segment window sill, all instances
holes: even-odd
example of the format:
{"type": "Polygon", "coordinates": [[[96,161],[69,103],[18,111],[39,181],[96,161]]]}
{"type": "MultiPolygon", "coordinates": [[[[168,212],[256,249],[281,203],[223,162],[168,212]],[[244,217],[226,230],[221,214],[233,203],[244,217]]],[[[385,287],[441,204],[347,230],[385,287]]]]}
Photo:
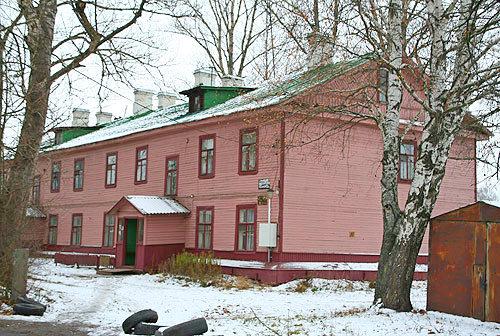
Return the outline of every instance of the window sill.
{"type": "Polygon", "coordinates": [[[194,252],[213,252],[213,248],[201,249],[203,248],[196,248],[195,247],[194,252]]]}
{"type": "Polygon", "coordinates": [[[248,171],[240,171],[242,170],[238,171],[238,174],[241,176],[250,175],[254,175],[258,174],[258,170],[248,171]]]}

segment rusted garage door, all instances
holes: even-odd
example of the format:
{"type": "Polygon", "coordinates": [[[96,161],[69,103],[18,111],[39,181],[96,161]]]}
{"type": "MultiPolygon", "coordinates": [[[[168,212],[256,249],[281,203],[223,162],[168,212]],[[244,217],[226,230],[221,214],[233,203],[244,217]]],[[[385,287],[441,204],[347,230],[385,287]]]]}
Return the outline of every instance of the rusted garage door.
{"type": "Polygon", "coordinates": [[[487,251],[488,255],[487,260],[487,288],[488,292],[486,296],[486,320],[489,321],[500,322],[500,223],[488,223],[488,242],[487,251]]]}

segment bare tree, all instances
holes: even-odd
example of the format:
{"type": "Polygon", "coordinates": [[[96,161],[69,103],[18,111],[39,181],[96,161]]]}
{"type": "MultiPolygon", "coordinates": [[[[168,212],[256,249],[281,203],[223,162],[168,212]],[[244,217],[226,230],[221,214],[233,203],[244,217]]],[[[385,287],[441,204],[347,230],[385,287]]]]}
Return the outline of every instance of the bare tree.
{"type": "Polygon", "coordinates": [[[265,20],[263,20],[263,10],[258,0],[209,0],[205,2],[201,2],[194,0],[176,0],[169,4],[170,15],[175,18],[177,32],[190,37],[204,50],[211,63],[221,75],[229,75],[242,76],[244,69],[256,59],[261,56],[262,52],[256,51],[254,47],[265,30],[265,20]]]}
{"type": "Polygon", "coordinates": [[[388,73],[387,107],[378,114],[379,124],[384,144],[382,164],[383,170],[381,182],[384,230],[374,302],[399,311],[411,310],[410,289],[417,257],[428,224],[438,196],[452,144],[466,125],[475,124],[478,131],[482,128],[477,119],[470,116],[469,108],[474,102],[487,101],[493,102],[484,117],[498,113],[498,105],[494,103],[498,92],[498,71],[499,65],[495,47],[498,43],[499,17],[498,4],[494,1],[455,1],[445,4],[440,0],[430,0],[425,3],[399,0],[390,0],[387,7],[370,1],[357,1],[359,13],[364,28],[363,37],[379,56],[388,73]],[[414,176],[405,205],[400,208],[397,185],[399,153],[399,146],[402,136],[400,127],[402,91],[407,90],[420,105],[424,114],[424,124],[419,146],[414,176]],[[424,96],[418,94],[419,89],[407,81],[401,73],[408,69],[422,78],[424,96]]]}
{"type": "MultiPolygon", "coordinates": [[[[27,57],[22,53],[17,54],[20,60],[17,64],[19,72],[18,77],[24,83],[20,87],[23,100],[22,111],[22,126],[14,156],[8,165],[9,172],[7,181],[0,191],[0,257],[3,270],[0,281],[3,285],[8,286],[8,267],[12,249],[16,247],[24,229],[26,208],[29,200],[34,171],[47,118],[51,88],[71,73],[84,66],[84,62],[93,57],[90,61],[100,63],[103,69],[103,76],[122,76],[125,70],[135,62],[140,63],[140,56],[129,48],[131,44],[142,42],[131,36],[124,36],[147,10],[148,0],[139,0],[126,3],[76,0],[61,2],[54,0],[18,0],[9,2],[9,12],[2,15],[12,17],[10,26],[1,27],[3,45],[17,45],[19,50],[26,53],[27,57]],[[7,34],[9,30],[14,33],[7,34]]],[[[8,93],[3,89],[2,99],[15,88],[10,88],[8,93]]],[[[8,83],[3,76],[2,83],[8,83]]]]}
{"type": "Polygon", "coordinates": [[[493,202],[498,201],[498,196],[495,192],[495,190],[491,184],[487,183],[478,188],[477,194],[478,200],[485,201],[491,201],[493,202]]]}
{"type": "Polygon", "coordinates": [[[278,26],[283,30],[288,41],[294,45],[297,51],[303,55],[307,55],[311,53],[311,48],[318,47],[318,44],[328,44],[332,50],[339,46],[339,40],[344,36],[341,33],[347,20],[347,14],[352,5],[352,1],[334,0],[293,0],[277,1],[269,0],[269,6],[278,26]],[[318,39],[316,44],[309,42],[311,36],[318,37],[322,37],[322,41],[318,39]]]}

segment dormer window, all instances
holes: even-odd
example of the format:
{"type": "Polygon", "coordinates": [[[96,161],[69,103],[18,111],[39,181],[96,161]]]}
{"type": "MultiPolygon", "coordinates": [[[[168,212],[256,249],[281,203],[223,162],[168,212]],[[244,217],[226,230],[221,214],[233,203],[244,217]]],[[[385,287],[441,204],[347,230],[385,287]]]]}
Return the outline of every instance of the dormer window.
{"type": "Polygon", "coordinates": [[[209,86],[205,84],[197,84],[197,86],[187,90],[182,91],[179,93],[189,97],[189,113],[193,113],[211,108],[215,106],[223,103],[230,99],[254,90],[254,88],[229,86],[209,86]]]}
{"type": "Polygon", "coordinates": [[[204,104],[203,93],[201,90],[197,92],[195,92],[190,96],[189,101],[189,112],[196,112],[201,110],[205,107],[203,106],[204,104]]]}
{"type": "Polygon", "coordinates": [[[55,133],[55,145],[58,145],[62,143],[63,141],[63,139],[62,135],[63,135],[61,131],[59,131],[55,133]]]}

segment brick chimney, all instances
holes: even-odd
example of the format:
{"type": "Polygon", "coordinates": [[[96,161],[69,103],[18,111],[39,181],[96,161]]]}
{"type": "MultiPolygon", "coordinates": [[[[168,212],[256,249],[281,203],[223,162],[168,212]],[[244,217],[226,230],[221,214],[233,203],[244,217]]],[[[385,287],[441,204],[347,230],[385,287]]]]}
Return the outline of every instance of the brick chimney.
{"type": "Polygon", "coordinates": [[[332,62],[333,52],[333,46],[330,41],[329,37],[318,32],[311,32],[307,37],[308,42],[309,46],[309,53],[307,57],[308,63],[308,68],[312,68],[328,64],[332,62]]]}
{"type": "Polygon", "coordinates": [[[112,113],[106,112],[98,112],[100,113],[96,113],[97,125],[102,125],[108,123],[112,121],[113,117],[112,113]]]}
{"type": "Polygon", "coordinates": [[[142,113],[153,109],[153,98],[155,94],[155,93],[149,90],[138,89],[134,89],[134,96],[133,113],[134,115],[142,113]]]}
{"type": "Polygon", "coordinates": [[[177,102],[178,97],[176,93],[172,92],[160,92],[157,94],[158,102],[158,109],[162,109],[173,105],[177,102]]]}
{"type": "Polygon", "coordinates": [[[229,75],[226,75],[221,78],[221,85],[224,87],[243,87],[244,85],[244,80],[242,77],[229,75]]]}
{"type": "Polygon", "coordinates": [[[194,87],[195,86],[203,85],[206,86],[216,86],[217,74],[213,69],[196,69],[193,74],[195,79],[194,87]]]}
{"type": "Polygon", "coordinates": [[[78,108],[74,108],[72,114],[72,126],[75,127],[84,127],[88,126],[89,122],[90,111],[87,109],[78,108]]]}

